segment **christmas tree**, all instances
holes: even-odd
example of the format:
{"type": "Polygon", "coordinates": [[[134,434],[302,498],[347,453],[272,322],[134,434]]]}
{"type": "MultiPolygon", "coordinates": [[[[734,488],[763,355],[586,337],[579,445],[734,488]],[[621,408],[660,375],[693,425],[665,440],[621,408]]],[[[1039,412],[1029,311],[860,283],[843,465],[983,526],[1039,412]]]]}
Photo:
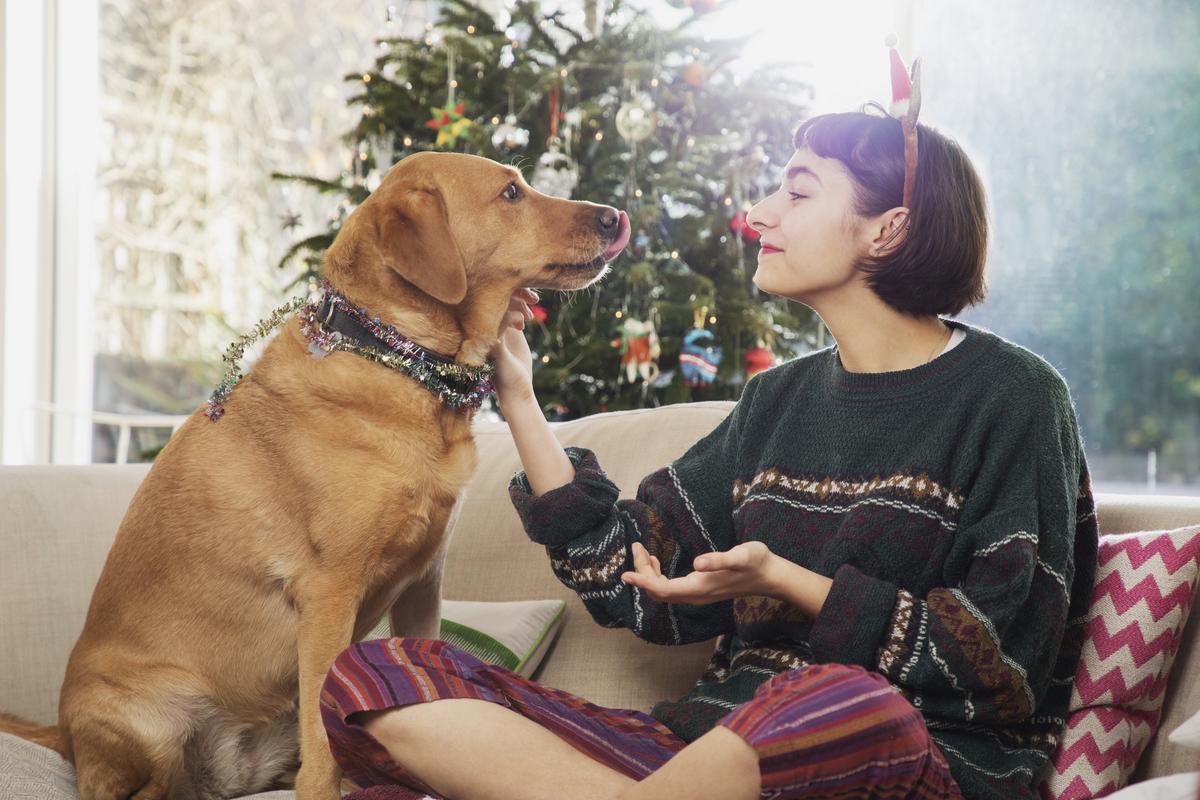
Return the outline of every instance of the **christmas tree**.
{"type": "Polygon", "coordinates": [[[578,29],[560,12],[544,12],[538,0],[519,0],[498,18],[465,0],[449,0],[423,38],[383,38],[373,66],[347,77],[362,88],[349,102],[361,107],[361,120],[347,135],[353,165],[335,179],[277,174],[342,198],[328,231],[295,243],[279,265],[302,267],[294,285],[316,285],[322,256],[348,213],[370,193],[393,162],[420,150],[451,150],[478,154],[520,167],[533,187],[550,194],[607,204],[627,210],[634,236],[609,275],[583,294],[544,295],[527,330],[535,359],[535,387],[553,419],[691,400],[736,398],[747,375],[814,344],[819,322],[808,309],[759,292],[752,282],[757,256],[756,232],[745,225],[745,210],[778,183],[791,151],[791,133],[806,115],[813,88],[779,68],[739,77],[731,67],[745,42],[709,40],[693,23],[714,3],[680,0],[672,4],[693,9],[680,26],[664,30],[645,13],[616,2],[602,15],[589,2],[587,20],[578,29]]]}

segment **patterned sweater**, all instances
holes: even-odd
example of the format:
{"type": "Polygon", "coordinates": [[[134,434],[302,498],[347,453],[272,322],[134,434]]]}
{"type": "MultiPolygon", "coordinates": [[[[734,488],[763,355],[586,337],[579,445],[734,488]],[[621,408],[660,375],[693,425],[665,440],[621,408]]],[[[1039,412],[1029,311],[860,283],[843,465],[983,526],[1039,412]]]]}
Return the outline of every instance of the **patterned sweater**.
{"type": "Polygon", "coordinates": [[[1058,742],[1070,698],[1094,572],[1098,533],[1089,476],[1070,391],[1059,373],[1041,357],[982,328],[946,319],[966,335],[959,344],[923,366],[884,374],[846,372],[835,345],[762,372],[750,380],[730,415],[677,460],[643,479],[633,500],[622,500],[589,449],[566,448],[577,471],[571,483],[534,497],[524,472],[515,474],[509,492],[530,538],[546,546],[556,577],[577,593],[598,624],[624,627],[651,643],[681,644],[719,637],[710,665],[687,696],[654,706],[651,713],[688,742],[700,736],[774,674],[813,663],[857,664],[879,672],[920,712],[967,798],[1032,798],[1039,775],[1058,742]],[[697,555],[760,539],[774,553],[834,580],[827,600],[815,619],[780,601],[756,595],[700,606],[663,604],[619,579],[632,566],[630,543],[640,540],[671,578],[686,575],[697,555]]]}

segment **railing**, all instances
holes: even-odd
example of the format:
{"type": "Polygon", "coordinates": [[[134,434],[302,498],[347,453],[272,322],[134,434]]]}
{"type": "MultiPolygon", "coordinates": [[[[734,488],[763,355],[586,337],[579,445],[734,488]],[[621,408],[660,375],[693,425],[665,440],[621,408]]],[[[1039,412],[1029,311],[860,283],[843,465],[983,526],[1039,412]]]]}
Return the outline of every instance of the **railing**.
{"type": "Polygon", "coordinates": [[[37,409],[48,413],[89,419],[92,423],[117,427],[118,433],[116,463],[123,464],[128,463],[128,454],[133,428],[170,428],[173,434],[188,419],[190,415],[142,414],[129,414],[99,411],[81,411],[45,403],[37,403],[37,409]]]}

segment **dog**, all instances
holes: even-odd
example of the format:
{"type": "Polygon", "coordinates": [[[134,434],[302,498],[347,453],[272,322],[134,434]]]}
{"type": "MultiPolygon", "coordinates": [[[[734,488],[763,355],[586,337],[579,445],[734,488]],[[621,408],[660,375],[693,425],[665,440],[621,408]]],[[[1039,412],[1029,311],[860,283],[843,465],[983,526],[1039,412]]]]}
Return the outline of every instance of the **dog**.
{"type": "MultiPolygon", "coordinates": [[[[339,796],[340,773],[330,754],[318,707],[320,688],[335,657],[389,612],[393,634],[437,637],[437,629],[412,630],[412,619],[436,619],[447,525],[458,494],[477,466],[469,411],[449,407],[417,380],[352,352],[335,351],[316,359],[297,317],[289,319],[224,403],[226,414],[214,420],[198,408],[168,442],[132,499],[95,588],[82,632],[71,654],[60,696],[58,726],[40,727],[5,716],[0,728],[55,748],[75,765],[82,800],[218,799],[294,784],[299,800],[330,800],[339,796]]],[[[472,367],[482,367],[499,337],[513,293],[522,287],[578,291],[600,279],[630,238],[627,215],[607,206],[548,197],[528,187],[518,170],[481,157],[448,153],[417,153],[392,166],[379,187],[350,215],[323,259],[323,274],[346,298],[426,348],[472,367]]]]}

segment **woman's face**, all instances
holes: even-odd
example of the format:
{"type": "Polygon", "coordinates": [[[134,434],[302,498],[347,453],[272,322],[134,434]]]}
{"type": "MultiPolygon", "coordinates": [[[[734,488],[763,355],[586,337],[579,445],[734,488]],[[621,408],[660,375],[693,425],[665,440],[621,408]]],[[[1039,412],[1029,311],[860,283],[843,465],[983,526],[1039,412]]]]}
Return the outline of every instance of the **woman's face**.
{"type": "Polygon", "coordinates": [[[852,180],[838,160],[818,156],[806,147],[795,152],[785,168],[783,182],[779,189],[755,205],[748,215],[748,223],[760,231],[760,250],[754,282],[762,291],[807,303],[851,282],[859,274],[852,266],[870,247],[870,237],[864,237],[865,221],[854,212],[852,180]]]}

